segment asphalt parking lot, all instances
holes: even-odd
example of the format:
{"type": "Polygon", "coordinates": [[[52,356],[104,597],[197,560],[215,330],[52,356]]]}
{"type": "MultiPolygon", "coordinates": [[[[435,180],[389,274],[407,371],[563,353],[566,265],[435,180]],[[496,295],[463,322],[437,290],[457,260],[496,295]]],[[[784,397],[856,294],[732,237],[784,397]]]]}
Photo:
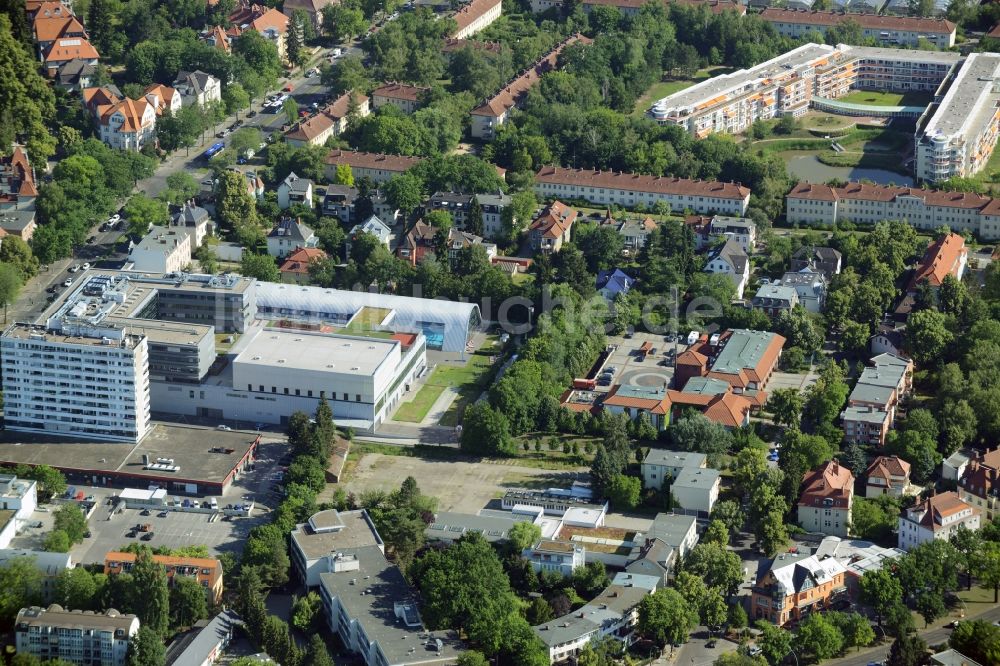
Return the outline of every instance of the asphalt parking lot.
{"type": "MultiPolygon", "coordinates": [[[[617,345],[617,349],[611,355],[604,368],[611,366],[617,368],[612,384],[630,384],[653,388],[671,384],[673,374],[673,368],[660,363],[666,359],[665,353],[674,345],[665,341],[664,336],[643,332],[635,332],[630,339],[619,336],[608,336],[608,345],[617,345]],[[636,352],[647,340],[655,351],[643,357],[636,352]]],[[[687,348],[684,344],[677,344],[677,354],[687,348]]],[[[599,386],[598,390],[608,391],[610,386],[599,386]]]]}

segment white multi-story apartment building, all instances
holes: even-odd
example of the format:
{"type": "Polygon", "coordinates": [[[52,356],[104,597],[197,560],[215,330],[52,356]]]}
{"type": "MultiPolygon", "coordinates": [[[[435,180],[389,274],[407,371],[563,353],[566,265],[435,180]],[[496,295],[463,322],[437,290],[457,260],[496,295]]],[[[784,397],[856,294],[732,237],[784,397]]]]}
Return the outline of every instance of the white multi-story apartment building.
{"type": "Polygon", "coordinates": [[[452,17],[456,24],[456,28],[451,37],[455,39],[465,39],[484,29],[501,17],[502,9],[502,0],[472,0],[457,10],[452,17]]]}
{"type": "Polygon", "coordinates": [[[918,178],[932,182],[944,180],[954,177],[969,177],[981,171],[990,159],[1000,131],[1000,53],[974,53],[969,55],[965,63],[948,82],[946,91],[939,104],[931,105],[924,114],[915,137],[915,171],[918,178]]]}
{"type": "Polygon", "coordinates": [[[919,545],[936,539],[947,540],[956,532],[959,526],[964,525],[968,530],[979,530],[981,511],[963,501],[955,491],[933,494],[925,500],[905,510],[898,522],[898,547],[903,550],[909,550],[919,545]]]}
{"type": "Polygon", "coordinates": [[[20,610],[15,621],[16,645],[18,654],[30,654],[44,661],[60,659],[82,666],[124,666],[130,638],[138,632],[140,624],[138,617],[131,614],[122,614],[112,609],[102,614],[66,610],[54,604],[45,609],[35,606],[20,610]]]}
{"type": "Polygon", "coordinates": [[[421,106],[424,95],[429,92],[430,88],[395,82],[389,82],[371,91],[371,108],[377,109],[385,105],[395,106],[407,114],[411,114],[421,106]]]}
{"type": "Polygon", "coordinates": [[[139,100],[125,99],[105,110],[98,118],[101,140],[111,147],[116,149],[138,151],[155,139],[156,107],[145,98],[139,100]]]}
{"type": "Polygon", "coordinates": [[[72,325],[53,318],[46,326],[16,323],[7,328],[0,339],[5,409],[5,424],[8,429],[81,438],[138,442],[150,429],[150,396],[147,339],[145,335],[128,333],[123,326],[107,325],[91,327],[84,324],[72,325]]]}
{"type": "Polygon", "coordinates": [[[809,43],[753,67],[712,78],[668,96],[654,103],[648,114],[660,123],[680,125],[699,139],[716,132],[741,133],[757,121],[788,115],[803,115],[814,101],[833,100],[846,94],[853,88],[880,90],[935,92],[962,57],[960,53],[908,50],[873,47],[833,46],[809,43]]]}
{"type": "Polygon", "coordinates": [[[158,227],[145,236],[130,252],[129,260],[133,265],[134,270],[143,272],[170,273],[181,271],[191,263],[192,257],[191,236],[184,230],[158,227]]]}
{"type": "Polygon", "coordinates": [[[885,220],[902,220],[923,231],[931,231],[946,225],[955,232],[969,231],[984,239],[1000,239],[1000,199],[964,192],[938,191],[857,183],[849,183],[844,187],[832,187],[828,185],[801,182],[786,195],[786,218],[789,223],[810,224],[832,224],[842,219],[863,224],[873,224],[885,220]]]}
{"type": "Polygon", "coordinates": [[[553,539],[542,539],[522,551],[522,555],[531,565],[536,572],[557,572],[564,576],[570,576],[578,568],[584,566],[586,559],[586,547],[582,542],[553,539]]]}
{"type": "Polygon", "coordinates": [[[831,28],[840,26],[846,22],[855,22],[860,26],[864,37],[874,39],[884,45],[902,45],[916,47],[921,39],[941,48],[949,48],[955,45],[956,25],[940,17],[909,17],[880,15],[876,13],[846,13],[842,11],[814,11],[768,7],[759,15],[764,21],[770,23],[781,36],[800,39],[817,32],[824,34],[831,28]]]}
{"type": "Polygon", "coordinates": [[[688,468],[703,469],[707,464],[707,456],[701,453],[664,449],[650,448],[641,464],[641,470],[644,488],[660,490],[665,482],[677,478],[681,471],[688,468]]]}
{"type": "Polygon", "coordinates": [[[649,208],[659,201],[667,203],[676,214],[686,210],[698,213],[719,213],[741,216],[748,210],[751,192],[749,188],[733,183],[652,176],[621,172],[574,169],[548,166],[542,168],[535,174],[535,192],[547,199],[581,199],[600,205],[618,205],[628,207],[642,204],[649,208]]]}
{"type": "Polygon", "coordinates": [[[219,79],[200,70],[192,72],[183,71],[179,72],[173,85],[182,98],[182,103],[186,105],[195,104],[202,107],[208,104],[221,102],[221,83],[219,79]]]}

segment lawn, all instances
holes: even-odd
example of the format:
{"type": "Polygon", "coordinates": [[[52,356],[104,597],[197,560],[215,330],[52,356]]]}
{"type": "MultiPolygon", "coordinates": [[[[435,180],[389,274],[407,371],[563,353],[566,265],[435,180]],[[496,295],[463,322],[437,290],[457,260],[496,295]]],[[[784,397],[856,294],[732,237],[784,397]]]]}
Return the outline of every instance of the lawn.
{"type": "Polygon", "coordinates": [[[459,395],[442,417],[440,425],[454,426],[460,423],[466,406],[485,389],[492,365],[491,358],[499,354],[499,350],[495,345],[498,340],[497,336],[489,336],[482,348],[471,355],[463,365],[450,366],[438,365],[411,401],[402,403],[393,416],[393,420],[408,422],[419,422],[424,419],[434,403],[447,387],[455,388],[459,395]]]}
{"type": "Polygon", "coordinates": [[[685,89],[703,80],[729,72],[730,68],[720,67],[700,69],[691,79],[672,79],[655,83],[636,101],[636,105],[632,115],[639,116],[644,114],[652,102],[685,89]]]}
{"type": "Polygon", "coordinates": [[[429,411],[436,401],[444,391],[445,387],[432,385],[428,383],[422,386],[412,400],[401,404],[393,416],[393,420],[407,422],[419,423],[424,419],[429,411]]]}
{"type": "Polygon", "coordinates": [[[878,106],[927,106],[931,99],[931,95],[924,93],[916,92],[902,93],[858,90],[836,99],[848,103],[878,106]]]}

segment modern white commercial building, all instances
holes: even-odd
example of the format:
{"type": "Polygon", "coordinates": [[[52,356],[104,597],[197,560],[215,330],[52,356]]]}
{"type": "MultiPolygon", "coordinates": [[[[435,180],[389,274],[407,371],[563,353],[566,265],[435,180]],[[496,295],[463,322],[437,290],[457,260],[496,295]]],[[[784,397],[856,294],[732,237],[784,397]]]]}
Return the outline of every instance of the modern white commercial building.
{"type": "Polygon", "coordinates": [[[426,364],[426,343],[423,336],[407,336],[418,338],[404,345],[405,340],[260,328],[251,333],[251,340],[246,343],[233,361],[233,386],[252,394],[264,394],[316,398],[326,398],[336,413],[352,418],[381,422],[394,409],[402,395],[426,364]]]}
{"type": "Polygon", "coordinates": [[[139,631],[140,621],[135,615],[128,614],[124,615],[113,609],[101,614],[89,612],[65,610],[60,605],[52,604],[46,609],[34,606],[20,610],[15,621],[16,648],[19,654],[30,654],[44,661],[60,659],[81,666],[124,666],[130,639],[139,631]]]}
{"type": "Polygon", "coordinates": [[[604,206],[617,205],[631,208],[640,203],[648,208],[661,201],[669,205],[674,213],[689,211],[702,214],[709,213],[743,216],[748,209],[751,192],[749,188],[733,183],[653,176],[621,172],[575,169],[547,166],[542,168],[535,174],[535,192],[545,199],[580,199],[604,206]]]}
{"type": "Polygon", "coordinates": [[[930,106],[919,123],[915,139],[915,172],[919,179],[936,182],[955,177],[970,177],[982,170],[992,155],[1000,130],[1000,82],[1000,53],[971,53],[959,70],[947,80],[944,97],[930,106]]]}
{"type": "Polygon", "coordinates": [[[8,429],[72,437],[139,442],[150,428],[150,401],[147,339],[145,335],[126,332],[125,327],[113,324],[94,327],[61,319],[53,319],[47,325],[11,324],[1,337],[5,424],[8,429]]]}
{"type": "Polygon", "coordinates": [[[157,227],[147,235],[129,252],[129,261],[135,271],[158,273],[170,273],[184,270],[192,262],[192,253],[191,236],[184,230],[173,228],[157,227]]]}
{"type": "Polygon", "coordinates": [[[962,500],[955,491],[935,493],[923,501],[905,510],[898,520],[898,548],[907,551],[919,545],[936,539],[947,541],[957,530],[960,525],[974,532],[980,528],[981,511],[962,500]]]}
{"type": "Polygon", "coordinates": [[[8,547],[20,528],[30,519],[37,505],[37,484],[34,480],[19,479],[13,474],[0,474],[0,508],[4,512],[0,518],[0,550],[8,547]]]}
{"type": "Polygon", "coordinates": [[[935,92],[962,58],[959,53],[913,50],[808,43],[753,67],[714,77],[666,97],[653,104],[649,112],[652,118],[661,123],[679,125],[699,139],[716,132],[741,133],[757,121],[789,115],[800,116],[815,102],[834,100],[855,88],[878,90],[935,92]]]}

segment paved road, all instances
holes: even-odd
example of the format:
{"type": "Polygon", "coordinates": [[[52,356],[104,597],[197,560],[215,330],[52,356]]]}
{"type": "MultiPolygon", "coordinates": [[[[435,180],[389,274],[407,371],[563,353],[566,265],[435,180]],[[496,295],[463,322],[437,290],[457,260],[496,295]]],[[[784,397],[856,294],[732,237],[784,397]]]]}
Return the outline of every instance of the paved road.
{"type": "MultiPolygon", "coordinates": [[[[91,232],[95,240],[77,249],[73,257],[60,260],[42,269],[37,276],[22,288],[17,302],[7,308],[7,321],[33,321],[46,309],[50,295],[72,287],[64,286],[65,281],[76,277],[70,268],[87,262],[94,263],[101,259],[122,259],[125,255],[125,248],[118,248],[114,245],[123,232],[118,229],[100,233],[99,226],[105,220],[98,220],[91,232]]],[[[206,168],[199,158],[206,147],[217,141],[213,132],[206,132],[202,141],[189,151],[176,151],[158,165],[153,176],[137,183],[135,191],[154,196],[166,189],[166,180],[169,175],[186,170],[198,176],[197,170],[206,168]]],[[[291,95],[304,110],[314,102],[320,102],[329,90],[321,84],[319,77],[307,78],[301,74],[281,82],[280,87],[292,83],[291,95]]],[[[266,135],[279,130],[286,120],[283,113],[261,113],[261,100],[250,107],[257,112],[256,116],[244,120],[244,126],[257,127],[266,135]]],[[[216,131],[232,125],[238,115],[233,115],[218,124],[216,131]]],[[[360,49],[354,44],[346,48],[346,55],[361,55],[360,49]]],[[[328,51],[324,49],[317,54],[315,64],[326,61],[328,51]]]]}

